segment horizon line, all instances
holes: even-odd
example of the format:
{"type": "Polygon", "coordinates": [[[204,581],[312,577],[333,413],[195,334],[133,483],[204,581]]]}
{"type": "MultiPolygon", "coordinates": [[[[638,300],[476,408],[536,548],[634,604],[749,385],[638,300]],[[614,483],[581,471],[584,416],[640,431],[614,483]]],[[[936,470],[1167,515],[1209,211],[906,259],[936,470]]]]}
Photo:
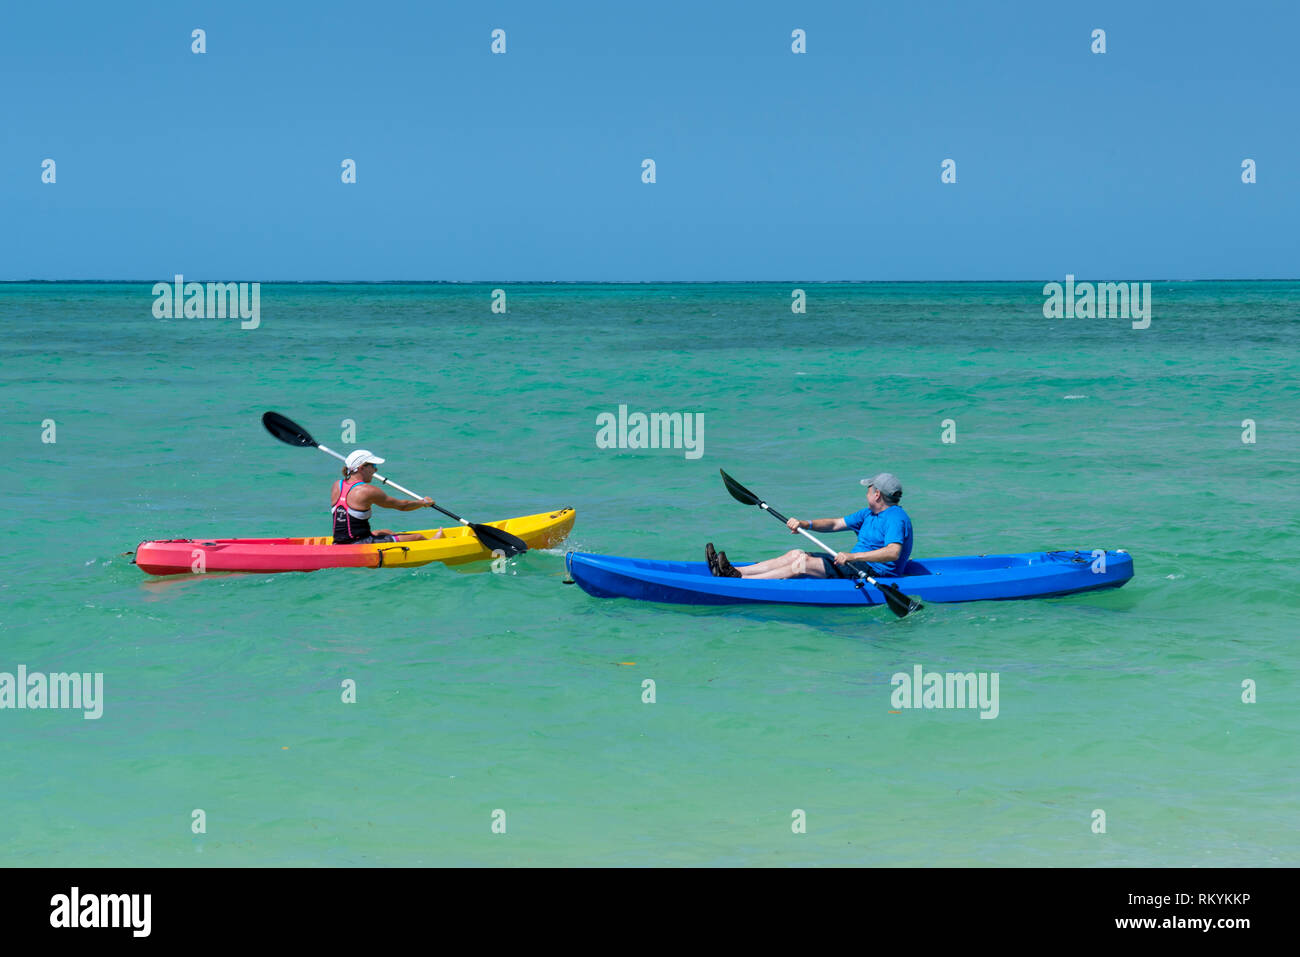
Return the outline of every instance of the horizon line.
{"type": "MultiPolygon", "coordinates": [[[[243,280],[190,279],[185,282],[256,282],[262,284],[295,285],[609,285],[754,285],[758,284],[787,285],[792,283],[852,285],[895,284],[974,284],[1059,282],[1059,278],[1021,278],[1017,279],[795,279],[761,280],[715,279],[701,280],[591,280],[587,279],[471,280],[385,279],[363,280],[333,279],[273,279],[243,280]]],[[[0,279],[0,285],[57,284],[143,284],[174,283],[174,279],[145,278],[81,279],[0,279]]],[[[1267,277],[1170,278],[1127,280],[1103,280],[1081,279],[1075,274],[1076,281],[1177,283],[1218,282],[1298,282],[1300,277],[1267,277]]]]}

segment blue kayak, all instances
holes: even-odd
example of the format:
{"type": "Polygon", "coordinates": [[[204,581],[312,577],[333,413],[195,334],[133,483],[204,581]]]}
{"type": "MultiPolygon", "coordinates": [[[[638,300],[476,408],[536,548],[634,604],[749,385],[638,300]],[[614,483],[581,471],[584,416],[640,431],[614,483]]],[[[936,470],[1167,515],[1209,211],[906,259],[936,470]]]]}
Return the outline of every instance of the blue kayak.
{"type": "MultiPolygon", "coordinates": [[[[660,602],[692,604],[769,603],[820,606],[873,605],[885,603],[880,591],[869,584],[840,579],[755,580],[713,577],[705,562],[662,561],[570,552],[565,557],[570,576],[588,593],[597,597],[624,597],[660,602]]],[[[1091,550],[1058,551],[909,560],[905,576],[879,579],[924,602],[953,602],[1039,598],[1122,586],[1134,576],[1132,558],[1124,551],[1107,551],[1095,558],[1091,550]]]]}

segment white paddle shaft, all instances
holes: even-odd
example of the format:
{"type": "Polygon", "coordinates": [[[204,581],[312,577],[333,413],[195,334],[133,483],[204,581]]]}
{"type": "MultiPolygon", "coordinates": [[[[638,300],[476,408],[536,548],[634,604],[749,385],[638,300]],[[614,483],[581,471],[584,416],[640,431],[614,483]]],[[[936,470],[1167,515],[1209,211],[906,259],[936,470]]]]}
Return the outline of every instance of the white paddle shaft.
{"type": "MultiPolygon", "coordinates": [[[[392,487],[403,493],[413,499],[422,499],[426,496],[421,496],[388,479],[380,474],[376,472],[373,477],[381,483],[392,487]]],[[[346,457],[322,445],[317,444],[316,448],[346,463],[346,457]]],[[[460,517],[460,523],[467,526],[471,523],[460,517]]]]}
{"type": "MultiPolygon", "coordinates": [[[[824,551],[833,557],[837,552],[837,550],[831,549],[805,529],[801,527],[797,531],[812,541],[824,551]]],[[[874,585],[878,584],[875,579],[855,567],[852,570],[857,571],[858,575],[874,585]]],[[[766,503],[760,503],[760,507],[766,510],[770,510],[766,503]]]]}

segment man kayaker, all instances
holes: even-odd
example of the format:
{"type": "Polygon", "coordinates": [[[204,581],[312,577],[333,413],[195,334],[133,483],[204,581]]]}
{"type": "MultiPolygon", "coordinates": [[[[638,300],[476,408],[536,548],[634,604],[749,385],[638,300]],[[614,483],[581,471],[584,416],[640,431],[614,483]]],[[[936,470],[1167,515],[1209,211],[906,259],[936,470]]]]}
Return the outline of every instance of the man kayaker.
{"type": "MultiPolygon", "coordinates": [[[[371,530],[369,522],[372,506],[408,511],[433,505],[433,499],[406,500],[393,498],[369,483],[376,471],[375,465],[383,464],[385,460],[362,448],[347,455],[342,480],[332,485],[331,498],[334,544],[363,544],[402,541],[425,540],[426,536],[419,533],[395,533],[390,529],[371,530]]],[[[432,538],[441,538],[443,533],[440,528],[432,538]]]]}
{"type": "Polygon", "coordinates": [[[868,571],[874,577],[892,577],[903,573],[912,551],[913,533],[910,518],[898,503],[902,494],[902,485],[892,473],[881,473],[872,478],[860,480],[867,488],[867,507],[844,517],[803,520],[791,517],[786,523],[794,535],[802,528],[823,532],[850,530],[859,532],[854,552],[837,552],[834,556],[794,549],[776,558],[736,568],[727,560],[725,552],[715,553],[711,543],[706,545],[706,558],[714,576],[764,579],[811,578],[856,578],[856,573],[846,563],[851,562],[868,571]]]}

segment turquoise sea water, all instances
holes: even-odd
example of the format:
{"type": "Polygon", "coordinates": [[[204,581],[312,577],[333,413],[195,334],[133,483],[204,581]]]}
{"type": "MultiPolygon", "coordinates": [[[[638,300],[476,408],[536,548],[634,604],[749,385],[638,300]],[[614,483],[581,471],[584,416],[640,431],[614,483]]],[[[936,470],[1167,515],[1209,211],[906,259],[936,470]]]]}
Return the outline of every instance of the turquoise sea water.
{"type": "MultiPolygon", "coordinates": [[[[155,320],[149,284],[0,284],[9,526],[0,566],[0,670],[103,672],[104,714],[0,709],[0,865],[1294,865],[1300,862],[1296,624],[1300,601],[1295,474],[1300,445],[1300,283],[1156,283],[1150,329],[1118,319],[1044,320],[1042,284],[807,285],[808,314],[791,314],[791,285],[506,285],[509,313],[491,313],[491,285],[263,285],[259,329],[228,320],[155,320]],[[148,537],[326,534],[334,460],[274,442],[258,421],[265,409],[282,411],[337,448],[344,418],[394,479],[478,521],[575,505],[574,549],[695,560],[710,539],[737,561],[776,555],[794,542],[772,519],[730,500],[716,476],[721,466],[790,515],[827,518],[862,507],[861,477],[888,469],[902,478],[918,557],[1058,548],[1127,548],[1137,576],[1121,590],[1038,601],[933,605],[901,622],[880,609],[694,608],[595,599],[564,583],[563,548],[521,556],[501,575],[482,567],[149,579],[123,554],[148,537]],[[999,673],[1001,713],[992,721],[967,710],[890,712],[891,674],[923,668],[999,673]],[[597,449],[595,416],[618,409],[704,413],[704,453],[597,449]],[[193,809],[206,812],[207,833],[191,833],[193,809]],[[807,833],[791,833],[793,810],[806,811],[807,833]],[[341,702],[343,680],[356,681],[357,703],[341,702]],[[506,811],[506,834],[492,833],[493,810],[506,811]],[[1106,834],[1092,833],[1094,809],[1106,812],[1106,834]],[[957,442],[941,442],[944,419],[955,421],[957,442]],[[656,703],[642,703],[644,679],[655,681],[656,703]]],[[[392,512],[390,527],[430,525],[392,512]]]]}

